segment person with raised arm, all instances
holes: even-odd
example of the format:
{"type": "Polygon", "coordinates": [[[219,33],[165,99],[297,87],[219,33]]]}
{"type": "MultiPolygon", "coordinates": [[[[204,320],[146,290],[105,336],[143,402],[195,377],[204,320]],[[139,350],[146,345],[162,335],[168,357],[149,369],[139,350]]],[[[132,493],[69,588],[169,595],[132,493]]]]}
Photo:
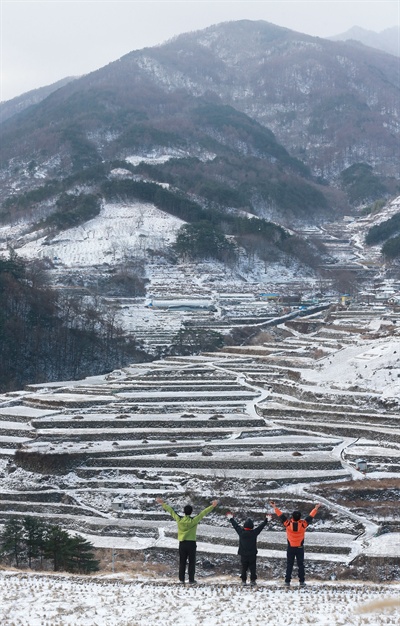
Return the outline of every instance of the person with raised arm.
{"type": "Polygon", "coordinates": [[[179,552],[179,581],[184,584],[185,582],[185,576],[187,561],[188,563],[188,574],[189,584],[196,584],[195,577],[196,545],[197,524],[218,505],[218,500],[213,500],[210,506],[201,511],[198,515],[192,517],[193,507],[189,504],[185,505],[183,516],[179,515],[172,507],[164,502],[161,497],[156,498],[157,503],[161,505],[166,512],[168,512],[177,523],[178,530],[179,552]]]}
{"type": "Polygon", "coordinates": [[[252,586],[256,585],[257,576],[256,571],[257,551],[257,537],[265,527],[270,519],[270,517],[267,513],[264,521],[255,528],[253,520],[248,517],[243,526],[238,523],[231,512],[227,512],[226,516],[233,527],[239,536],[239,544],[238,553],[241,558],[241,576],[242,584],[246,586],[247,578],[247,572],[249,569],[250,575],[250,583],[252,586]]]}
{"type": "Polygon", "coordinates": [[[303,520],[301,517],[301,512],[297,510],[293,512],[290,518],[285,515],[279,509],[274,501],[270,501],[270,505],[274,508],[275,513],[286,528],[287,542],[287,562],[285,580],[285,584],[288,588],[291,582],[293,566],[295,559],[297,563],[299,580],[300,586],[305,586],[304,546],[305,533],[308,526],[311,524],[321,505],[317,503],[310,513],[303,520]]]}

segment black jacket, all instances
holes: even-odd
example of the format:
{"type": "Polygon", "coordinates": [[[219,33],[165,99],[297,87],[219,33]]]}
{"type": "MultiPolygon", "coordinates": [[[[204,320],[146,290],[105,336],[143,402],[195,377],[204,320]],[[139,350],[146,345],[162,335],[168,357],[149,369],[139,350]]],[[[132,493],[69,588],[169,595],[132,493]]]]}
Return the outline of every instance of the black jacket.
{"type": "Polygon", "coordinates": [[[257,537],[265,527],[268,522],[267,518],[259,525],[255,528],[251,529],[245,529],[237,523],[237,521],[233,518],[228,519],[239,536],[239,545],[238,554],[244,556],[255,556],[257,553],[257,537]]]}

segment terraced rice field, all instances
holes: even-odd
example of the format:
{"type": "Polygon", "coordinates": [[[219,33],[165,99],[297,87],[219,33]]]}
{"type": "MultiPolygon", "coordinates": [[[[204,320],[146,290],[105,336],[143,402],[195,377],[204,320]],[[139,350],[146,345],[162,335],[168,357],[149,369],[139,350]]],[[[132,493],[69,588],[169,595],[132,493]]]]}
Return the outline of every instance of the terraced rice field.
{"type": "MultiPolygon", "coordinates": [[[[347,320],[352,331],[339,330],[321,314],[298,324],[309,324],[312,332],[301,332],[294,322],[279,329],[277,339],[259,343],[256,347],[239,346],[196,357],[177,357],[134,366],[97,378],[32,386],[21,392],[0,397],[1,474],[2,480],[0,521],[12,516],[37,515],[85,534],[97,547],[130,550],[168,551],[176,547],[176,524],[154,501],[158,495],[179,510],[189,499],[198,510],[217,497],[220,507],[203,521],[198,530],[199,552],[215,559],[233,558],[237,551],[236,540],[223,514],[231,508],[240,520],[250,515],[260,522],[273,498],[287,512],[299,507],[307,514],[316,500],[323,502],[321,513],[307,535],[307,558],[317,574],[335,568],[336,575],[349,571],[368,545],[374,545],[384,522],[396,542],[400,536],[393,509],[387,508],[385,520],[369,506],[367,516],[362,506],[330,496],[330,484],[351,486],[356,480],[368,480],[356,467],[358,457],[367,457],[370,480],[375,479],[375,493],[379,495],[380,481],[386,478],[398,479],[400,451],[399,413],[396,405],[389,406],[376,389],[368,389],[365,382],[356,389],[316,383],[311,377],[349,347],[367,341],[369,319],[357,316],[358,335],[354,333],[355,320],[347,320]]],[[[285,534],[275,518],[259,539],[260,560],[281,562],[285,555],[285,534]]]]}

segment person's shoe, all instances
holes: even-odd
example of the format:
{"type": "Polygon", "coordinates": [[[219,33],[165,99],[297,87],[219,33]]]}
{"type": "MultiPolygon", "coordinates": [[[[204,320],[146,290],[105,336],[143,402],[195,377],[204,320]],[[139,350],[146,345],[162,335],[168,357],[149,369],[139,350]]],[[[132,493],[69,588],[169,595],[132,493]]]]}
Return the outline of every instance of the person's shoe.
{"type": "Polygon", "coordinates": [[[185,581],[183,580],[179,580],[180,585],[181,584],[185,584],[185,581]]]}
{"type": "Polygon", "coordinates": [[[245,581],[241,581],[241,585],[244,586],[248,585],[247,584],[247,582],[245,581]]]}
{"type": "Polygon", "coordinates": [[[284,585],[285,587],[289,588],[290,586],[290,582],[286,582],[285,580],[284,585]]]}
{"type": "Polygon", "coordinates": [[[257,582],[255,581],[251,581],[250,584],[252,586],[257,586],[257,582]]]}
{"type": "Polygon", "coordinates": [[[306,583],[304,581],[299,583],[300,585],[300,587],[306,587],[306,583]]]}
{"type": "Polygon", "coordinates": [[[197,581],[195,580],[189,580],[189,584],[197,584],[197,581]]]}

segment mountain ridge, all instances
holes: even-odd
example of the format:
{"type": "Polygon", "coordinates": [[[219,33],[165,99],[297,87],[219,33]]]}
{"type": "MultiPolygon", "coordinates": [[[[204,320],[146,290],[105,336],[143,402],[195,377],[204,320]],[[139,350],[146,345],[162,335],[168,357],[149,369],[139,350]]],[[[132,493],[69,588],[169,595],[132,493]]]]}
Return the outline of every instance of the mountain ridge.
{"type": "Polygon", "coordinates": [[[357,26],[354,26],[343,33],[329,37],[330,40],[335,41],[354,41],[370,47],[375,48],[396,56],[400,56],[400,27],[396,26],[390,27],[378,32],[370,30],[357,26]]]}
{"type": "Polygon", "coordinates": [[[39,103],[56,90],[66,85],[78,77],[65,77],[51,84],[31,90],[13,98],[5,101],[0,102],[0,120],[3,122],[31,106],[39,103]]]}
{"type": "MultiPolygon", "coordinates": [[[[336,178],[340,170],[356,161],[371,161],[387,175],[396,175],[396,115],[394,108],[399,89],[397,60],[373,49],[361,50],[349,44],[324,40],[260,22],[241,21],[224,23],[197,32],[180,35],[165,44],[132,52],[53,93],[38,105],[43,114],[36,121],[41,124],[62,112],[62,106],[68,100],[68,115],[78,116],[82,123],[83,99],[87,109],[94,112],[92,123],[103,113],[103,128],[116,112],[130,107],[138,115],[170,106],[171,97],[216,99],[245,113],[274,132],[278,140],[296,157],[305,161],[317,175],[336,178]]],[[[7,147],[7,123],[4,138],[7,147]]]]}
{"type": "Polygon", "coordinates": [[[204,217],[225,235],[237,237],[241,214],[275,222],[289,228],[300,223],[318,223],[355,210],[357,206],[396,194],[398,187],[398,128],[396,59],[381,52],[324,40],[265,23],[245,20],[216,25],[200,31],[183,34],[162,45],[133,52],[52,92],[43,100],[2,123],[2,220],[9,223],[29,212],[32,228],[39,230],[52,224],[84,219],[83,204],[127,200],[154,201],[160,210],[185,205],[184,212],[171,212],[190,223],[204,217]],[[165,158],[146,161],[146,154],[165,158]]]}

